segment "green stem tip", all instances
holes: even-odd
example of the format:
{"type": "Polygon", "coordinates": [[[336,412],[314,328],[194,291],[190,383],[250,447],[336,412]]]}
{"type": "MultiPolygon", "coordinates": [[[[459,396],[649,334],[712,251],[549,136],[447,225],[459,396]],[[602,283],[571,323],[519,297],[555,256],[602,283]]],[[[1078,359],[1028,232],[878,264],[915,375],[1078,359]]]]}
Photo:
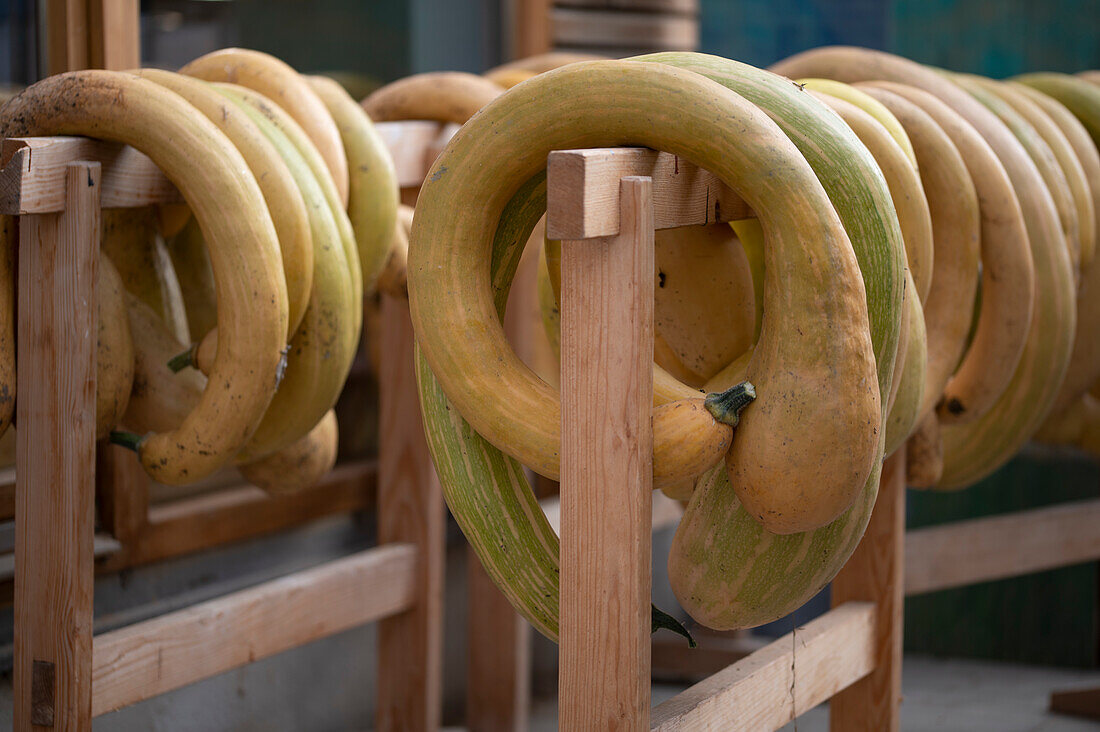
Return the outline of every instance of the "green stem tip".
{"type": "Polygon", "coordinates": [[[173,357],[168,361],[167,366],[173,373],[177,373],[193,365],[196,347],[192,346],[185,351],[173,357]]]}
{"type": "Polygon", "coordinates": [[[651,605],[651,634],[656,632],[660,629],[666,629],[671,631],[686,638],[690,648],[697,648],[697,643],[691,634],[683,624],[676,618],[662,611],[654,605],[651,605]]]}
{"type": "Polygon", "coordinates": [[[711,393],[706,396],[704,405],[716,421],[735,427],[738,425],[740,412],[756,398],[756,389],[749,381],[744,381],[720,393],[711,393]]]}
{"type": "Polygon", "coordinates": [[[144,437],[135,433],[127,431],[111,431],[109,434],[109,442],[129,449],[136,453],[144,437]]]}

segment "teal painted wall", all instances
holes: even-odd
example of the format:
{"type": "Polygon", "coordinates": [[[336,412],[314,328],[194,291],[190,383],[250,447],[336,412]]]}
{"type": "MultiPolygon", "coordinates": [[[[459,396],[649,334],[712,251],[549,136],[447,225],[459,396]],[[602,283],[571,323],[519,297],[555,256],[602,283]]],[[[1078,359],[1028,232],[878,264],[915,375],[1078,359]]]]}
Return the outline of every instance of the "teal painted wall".
{"type": "Polygon", "coordinates": [[[1093,0],[864,0],[701,0],[701,50],[763,66],[800,51],[822,45],[849,44],[887,50],[922,62],[999,78],[1029,70],[1073,71],[1100,67],[1100,2],[1093,0]]]}

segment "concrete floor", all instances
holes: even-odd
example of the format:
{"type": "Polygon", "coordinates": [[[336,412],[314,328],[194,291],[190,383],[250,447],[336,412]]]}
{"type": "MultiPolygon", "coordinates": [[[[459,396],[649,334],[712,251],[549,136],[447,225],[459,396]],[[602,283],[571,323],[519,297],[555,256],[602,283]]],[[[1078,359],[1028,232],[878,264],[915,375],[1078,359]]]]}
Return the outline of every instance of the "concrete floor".
{"type": "MultiPolygon", "coordinates": [[[[902,729],[908,732],[1096,732],[1100,724],[1070,717],[1050,714],[1047,710],[1049,693],[1053,690],[1093,685],[1100,686],[1100,672],[1071,670],[998,663],[938,659],[916,656],[906,656],[903,679],[902,729]]],[[[822,704],[785,727],[783,732],[828,732],[828,708],[822,704]]],[[[536,702],[531,727],[531,732],[552,732],[557,729],[556,700],[536,702]]],[[[659,703],[680,691],[681,687],[660,685],[653,688],[653,703],[659,703]]]]}

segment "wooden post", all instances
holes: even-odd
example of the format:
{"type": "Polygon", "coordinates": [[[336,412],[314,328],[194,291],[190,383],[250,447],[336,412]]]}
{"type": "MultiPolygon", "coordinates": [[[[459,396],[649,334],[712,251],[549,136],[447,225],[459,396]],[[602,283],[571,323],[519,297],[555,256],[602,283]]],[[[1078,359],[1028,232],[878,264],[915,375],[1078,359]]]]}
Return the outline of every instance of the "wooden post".
{"type": "Polygon", "coordinates": [[[896,732],[900,725],[902,643],[904,584],[905,498],[905,446],[896,451],[884,464],[877,501],[865,534],[854,554],[832,583],[832,603],[834,607],[849,601],[869,601],[875,603],[875,668],[870,674],[835,696],[830,703],[830,727],[835,732],[896,732]]]}
{"type": "Polygon", "coordinates": [[[62,213],[25,216],[20,221],[17,370],[22,375],[17,413],[16,543],[14,681],[14,728],[21,731],[43,724],[58,730],[91,730],[91,703],[96,356],[96,275],[100,221],[100,163],[72,163],[66,173],[66,207],[62,213]]]}
{"type": "Polygon", "coordinates": [[[379,543],[402,542],[415,544],[419,549],[415,578],[415,602],[410,610],[380,621],[378,636],[379,652],[376,727],[382,732],[393,730],[412,732],[438,729],[440,723],[442,691],[442,644],[443,592],[446,524],[443,499],[424,436],[414,369],[414,336],[407,302],[383,295],[381,335],[383,358],[380,376],[380,429],[378,499],[379,543]]]}
{"type": "Polygon", "coordinates": [[[88,0],[88,67],[111,70],[128,70],[140,67],[140,10],[138,0],[88,0]]]}
{"type": "Polygon", "coordinates": [[[88,33],[88,13],[87,0],[47,0],[45,10],[45,42],[48,74],[52,75],[64,72],[88,68],[89,64],[88,33]]]}
{"type": "Polygon", "coordinates": [[[97,447],[96,498],[99,504],[102,524],[118,541],[125,543],[136,539],[148,523],[149,495],[150,480],[144,470],[136,453],[126,448],[102,442],[97,447]]]}
{"type": "Polygon", "coordinates": [[[620,184],[620,225],[618,234],[600,239],[562,242],[562,401],[561,504],[562,508],[559,730],[647,730],[650,702],[650,612],[651,578],[652,404],[654,224],[651,178],[623,177],[620,184]]]}

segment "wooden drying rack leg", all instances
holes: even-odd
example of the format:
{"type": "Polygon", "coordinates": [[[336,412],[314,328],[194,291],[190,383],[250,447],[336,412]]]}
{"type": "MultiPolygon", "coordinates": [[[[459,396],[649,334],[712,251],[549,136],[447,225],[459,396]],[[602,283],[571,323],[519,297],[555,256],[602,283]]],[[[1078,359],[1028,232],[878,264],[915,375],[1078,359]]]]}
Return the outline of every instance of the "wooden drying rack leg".
{"type": "Polygon", "coordinates": [[[874,671],[832,698],[830,705],[830,727],[835,732],[896,732],[900,727],[903,608],[904,596],[905,486],[906,450],[904,444],[884,463],[877,501],[865,534],[855,552],[832,583],[832,605],[836,607],[850,601],[869,601],[875,603],[874,671]]]}
{"type": "Polygon", "coordinates": [[[652,179],[626,176],[620,182],[620,232],[600,239],[562,242],[562,291],[561,614],[559,689],[559,730],[647,730],[650,702],[650,640],[652,443],[653,275],[654,267],[652,179]]]}
{"type": "Polygon", "coordinates": [[[386,354],[381,366],[380,425],[378,500],[378,544],[411,543],[419,548],[415,579],[415,600],[410,610],[380,621],[378,634],[379,652],[376,726],[379,731],[397,730],[407,732],[438,729],[440,722],[442,690],[442,650],[443,594],[446,524],[442,494],[424,436],[413,362],[414,336],[407,302],[384,295],[382,317],[382,353],[386,354]]]}
{"type": "Polygon", "coordinates": [[[92,697],[93,526],[94,512],[96,370],[96,275],[100,221],[100,163],[71,163],[66,170],[66,209],[60,213],[23,216],[20,220],[17,371],[21,378],[17,414],[16,544],[14,674],[14,729],[29,731],[34,724],[52,726],[56,730],[91,730],[92,697]]]}

